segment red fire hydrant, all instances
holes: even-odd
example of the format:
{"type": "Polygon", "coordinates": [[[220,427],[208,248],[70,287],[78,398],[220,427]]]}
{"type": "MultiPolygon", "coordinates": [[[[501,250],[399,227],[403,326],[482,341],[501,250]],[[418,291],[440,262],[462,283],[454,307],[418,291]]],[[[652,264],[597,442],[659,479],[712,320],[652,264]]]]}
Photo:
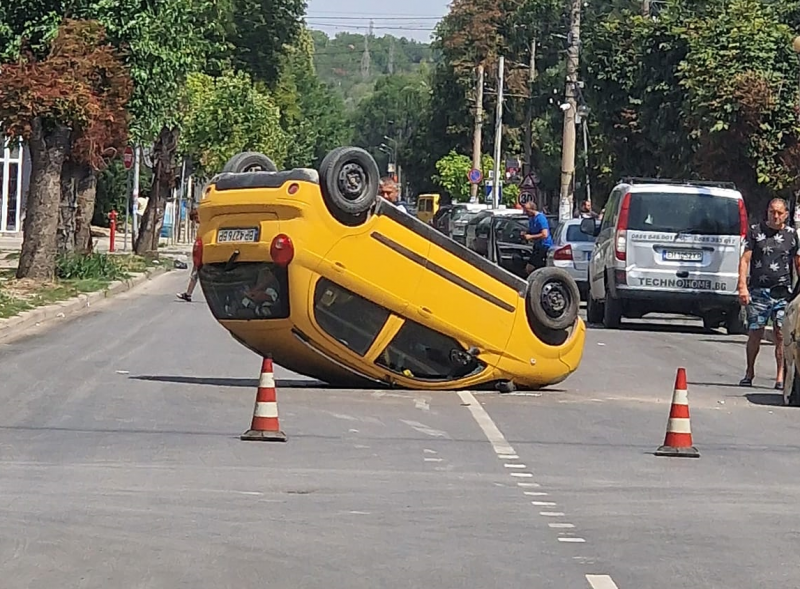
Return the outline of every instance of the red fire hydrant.
{"type": "Polygon", "coordinates": [[[116,221],[118,213],[113,209],[108,215],[110,222],[110,233],[109,252],[114,252],[115,250],[116,221]]]}

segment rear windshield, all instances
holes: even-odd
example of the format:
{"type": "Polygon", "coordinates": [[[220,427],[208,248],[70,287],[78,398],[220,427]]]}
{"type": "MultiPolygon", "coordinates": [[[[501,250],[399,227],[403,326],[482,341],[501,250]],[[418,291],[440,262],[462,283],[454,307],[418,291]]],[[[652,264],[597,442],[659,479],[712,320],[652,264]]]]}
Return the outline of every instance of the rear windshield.
{"type": "Polygon", "coordinates": [[[595,238],[592,236],[582,232],[579,225],[572,224],[574,225],[569,225],[566,229],[566,242],[571,243],[578,243],[585,242],[590,243],[595,241],[595,238]]]}
{"type": "Polygon", "coordinates": [[[227,263],[203,265],[199,271],[200,284],[211,311],[215,318],[222,320],[250,320],[281,319],[289,317],[288,279],[287,270],[270,263],[241,263],[233,264],[229,267],[227,263]]]}
{"type": "Polygon", "coordinates": [[[628,230],[678,233],[682,232],[706,235],[740,235],[739,205],[737,199],[705,194],[671,193],[651,192],[653,193],[633,193],[631,197],[628,230]]]}

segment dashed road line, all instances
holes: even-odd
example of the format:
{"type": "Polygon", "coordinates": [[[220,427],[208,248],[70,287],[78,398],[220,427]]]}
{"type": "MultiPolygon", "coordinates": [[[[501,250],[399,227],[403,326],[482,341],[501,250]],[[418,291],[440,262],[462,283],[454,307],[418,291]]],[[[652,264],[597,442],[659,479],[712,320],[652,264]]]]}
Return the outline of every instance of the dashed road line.
{"type": "Polygon", "coordinates": [[[540,511],[539,514],[540,515],[544,517],[561,517],[565,516],[565,512],[545,511],[540,511]]]}
{"type": "Polygon", "coordinates": [[[610,576],[606,575],[586,575],[587,580],[592,589],[619,589],[615,583],[610,576]]]}
{"type": "Polygon", "coordinates": [[[512,464],[514,463],[508,464],[509,463],[505,464],[504,465],[505,468],[514,469],[522,469],[527,468],[526,465],[522,464],[512,464]]]}
{"type": "Polygon", "coordinates": [[[560,537],[559,536],[558,541],[564,543],[585,543],[585,539],[577,537],[560,537]]]}
{"type": "Polygon", "coordinates": [[[437,458],[425,457],[424,460],[426,462],[441,462],[444,460],[441,458],[437,458]]]}
{"type": "Polygon", "coordinates": [[[570,523],[555,522],[553,523],[548,523],[548,527],[555,529],[571,529],[575,527],[574,525],[570,523]]]}
{"type": "Polygon", "coordinates": [[[527,473],[514,472],[510,473],[512,477],[523,478],[532,478],[534,474],[530,473],[527,473]]]}
{"type": "Polygon", "coordinates": [[[549,507],[553,507],[557,505],[558,504],[554,502],[542,501],[531,501],[531,504],[535,506],[549,507]]]}
{"type": "Polygon", "coordinates": [[[531,482],[517,482],[517,485],[521,487],[530,488],[537,488],[541,486],[539,483],[531,482]]]}
{"type": "Polygon", "coordinates": [[[546,492],[534,491],[527,491],[523,493],[527,496],[546,496],[550,495],[546,492]]]}

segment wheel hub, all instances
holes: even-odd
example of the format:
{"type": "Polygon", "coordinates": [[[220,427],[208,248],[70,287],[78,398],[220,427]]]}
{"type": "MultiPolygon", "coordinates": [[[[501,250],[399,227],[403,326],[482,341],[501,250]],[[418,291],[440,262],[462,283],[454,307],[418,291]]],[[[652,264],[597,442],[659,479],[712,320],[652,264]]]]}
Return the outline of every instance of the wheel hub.
{"type": "Polygon", "coordinates": [[[544,285],[540,298],[542,308],[548,316],[556,319],[560,317],[565,313],[569,306],[570,296],[564,285],[559,282],[549,282],[544,285]]]}
{"type": "Polygon", "coordinates": [[[364,170],[360,165],[353,163],[349,163],[344,165],[338,177],[338,185],[341,195],[350,200],[355,200],[361,196],[367,183],[366,180],[366,174],[364,170]]]}

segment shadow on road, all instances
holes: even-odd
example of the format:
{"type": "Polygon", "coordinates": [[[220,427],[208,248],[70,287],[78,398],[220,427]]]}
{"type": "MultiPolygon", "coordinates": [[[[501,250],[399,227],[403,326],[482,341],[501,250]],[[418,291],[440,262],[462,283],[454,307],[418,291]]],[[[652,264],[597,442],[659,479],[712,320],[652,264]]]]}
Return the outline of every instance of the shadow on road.
{"type": "MultiPolygon", "coordinates": [[[[237,388],[237,387],[254,389],[258,387],[259,382],[258,379],[248,378],[226,378],[204,377],[174,376],[148,375],[142,375],[138,376],[131,376],[130,379],[143,381],[198,385],[237,388]]],[[[310,379],[276,379],[275,383],[277,388],[330,388],[330,385],[321,381],[310,379]]]]}
{"type": "Polygon", "coordinates": [[[751,403],[755,405],[766,406],[778,406],[785,407],[782,393],[754,393],[745,395],[746,399],[751,403]]]}
{"type": "Polygon", "coordinates": [[[692,386],[708,387],[729,388],[734,388],[742,390],[750,390],[754,389],[759,390],[770,391],[774,390],[770,387],[756,386],[745,388],[739,386],[737,382],[691,382],[691,381],[686,384],[692,386]]]}
{"type": "Polygon", "coordinates": [[[591,330],[616,331],[650,332],[659,333],[693,334],[697,335],[706,334],[709,332],[703,326],[660,323],[623,323],[619,330],[606,330],[601,324],[588,324],[587,327],[591,330]]]}

